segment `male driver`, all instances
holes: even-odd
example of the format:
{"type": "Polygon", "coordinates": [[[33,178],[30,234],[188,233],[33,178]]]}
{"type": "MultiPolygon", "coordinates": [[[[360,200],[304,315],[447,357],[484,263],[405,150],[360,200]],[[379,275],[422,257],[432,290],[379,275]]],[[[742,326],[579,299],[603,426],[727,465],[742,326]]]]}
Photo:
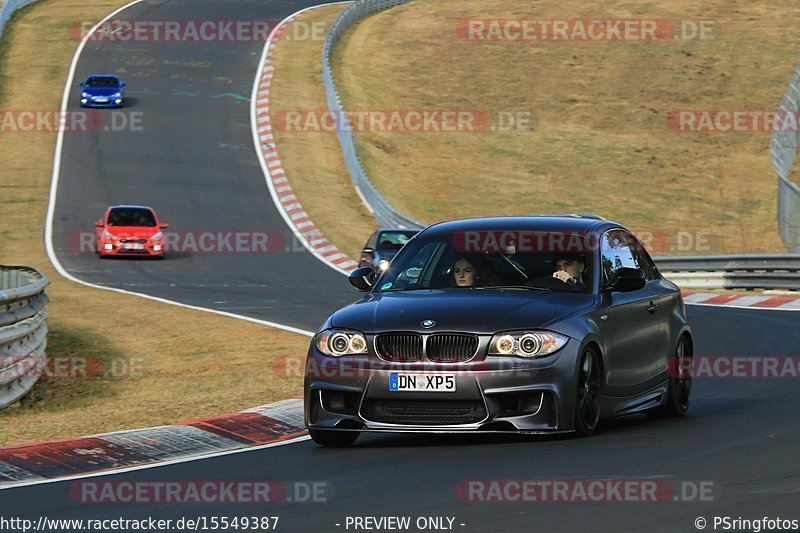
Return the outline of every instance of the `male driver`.
{"type": "Polygon", "coordinates": [[[585,269],[585,262],[581,256],[572,254],[565,254],[563,255],[558,255],[554,258],[553,265],[555,270],[553,277],[573,286],[576,290],[581,291],[586,290],[586,284],[583,279],[583,273],[585,269]]]}

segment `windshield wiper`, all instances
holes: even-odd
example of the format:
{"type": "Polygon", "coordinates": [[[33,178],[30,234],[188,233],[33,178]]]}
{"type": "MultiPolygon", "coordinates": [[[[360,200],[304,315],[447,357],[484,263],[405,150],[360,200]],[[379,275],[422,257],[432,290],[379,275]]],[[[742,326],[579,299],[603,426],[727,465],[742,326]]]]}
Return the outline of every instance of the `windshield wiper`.
{"type": "Polygon", "coordinates": [[[520,266],[519,266],[506,255],[503,251],[499,251],[500,256],[523,276],[525,279],[529,279],[528,275],[523,271],[520,266]]]}
{"type": "Polygon", "coordinates": [[[429,287],[412,287],[408,288],[394,288],[378,291],[383,293],[390,292],[401,292],[408,291],[431,290],[439,290],[429,287]]]}
{"type": "Polygon", "coordinates": [[[552,289],[544,287],[533,286],[521,285],[498,285],[500,286],[474,287],[477,289],[509,289],[524,290],[543,291],[548,292],[552,290],[552,289]]]}

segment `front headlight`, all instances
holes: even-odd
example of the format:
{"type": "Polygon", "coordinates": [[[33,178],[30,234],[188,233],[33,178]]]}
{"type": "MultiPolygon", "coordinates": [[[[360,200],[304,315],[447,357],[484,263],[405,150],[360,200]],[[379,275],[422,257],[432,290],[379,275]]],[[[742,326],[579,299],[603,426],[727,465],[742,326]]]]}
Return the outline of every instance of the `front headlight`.
{"type": "Polygon", "coordinates": [[[120,98],[122,96],[121,92],[117,92],[112,95],[112,98],[120,98]]]}
{"type": "Polygon", "coordinates": [[[354,331],[329,329],[321,332],[317,335],[314,341],[317,348],[323,354],[334,357],[341,357],[347,355],[367,354],[367,345],[365,337],[362,333],[354,331]]]}
{"type": "Polygon", "coordinates": [[[113,235],[106,230],[104,230],[103,233],[103,238],[107,240],[116,241],[117,239],[117,237],[113,235]]]}
{"type": "Polygon", "coordinates": [[[163,232],[159,231],[151,237],[150,236],[150,241],[157,241],[163,239],[164,235],[163,232]]]}
{"type": "Polygon", "coordinates": [[[82,98],[90,98],[90,93],[86,92],[82,92],[81,95],[82,98]]]}
{"type": "Polygon", "coordinates": [[[551,354],[563,347],[567,343],[568,338],[559,334],[547,331],[521,331],[517,332],[505,332],[494,335],[490,342],[488,354],[493,355],[515,356],[529,358],[551,354]]]}
{"type": "Polygon", "coordinates": [[[389,266],[389,262],[385,259],[381,259],[378,263],[378,269],[381,271],[385,271],[387,270],[389,266]]]}

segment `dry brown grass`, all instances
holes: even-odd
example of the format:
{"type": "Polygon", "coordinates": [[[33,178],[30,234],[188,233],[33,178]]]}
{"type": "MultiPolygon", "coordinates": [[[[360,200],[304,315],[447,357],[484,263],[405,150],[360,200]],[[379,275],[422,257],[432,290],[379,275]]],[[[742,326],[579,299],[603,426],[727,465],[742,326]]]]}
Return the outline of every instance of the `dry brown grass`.
{"type": "MultiPolygon", "coordinates": [[[[304,355],[309,340],[305,337],[199,311],[187,310],[127,295],[83,287],[60,278],[46,258],[42,238],[51,174],[55,135],[48,133],[4,134],[0,135],[0,207],[1,217],[0,264],[27,264],[42,270],[49,278],[49,355],[129,360],[137,370],[115,379],[49,379],[37,384],[31,395],[0,414],[0,445],[49,439],[178,422],[197,417],[228,413],[300,394],[301,379],[284,377],[272,367],[281,357],[304,355]],[[138,335],[128,335],[119,326],[136,324],[138,335]],[[210,334],[197,336],[199,330],[210,334]]],[[[0,47],[0,109],[58,109],[65,77],[76,44],[67,31],[75,20],[99,20],[126,0],[62,1],[42,1],[26,9],[15,23],[8,27],[0,47]],[[11,82],[22,76],[38,91],[8,91],[11,82]]]]}
{"type": "MultiPolygon", "coordinates": [[[[288,179],[298,199],[314,221],[341,250],[356,259],[367,238],[377,226],[374,220],[356,194],[346,168],[335,131],[290,131],[275,129],[275,141],[288,179]]],[[[280,117],[282,112],[301,110],[327,110],[321,71],[321,41],[314,39],[302,40],[284,40],[279,43],[273,61],[276,71],[271,85],[270,109],[274,117],[280,117]]],[[[310,11],[298,17],[287,28],[286,35],[302,35],[290,27],[297,24],[318,29],[322,23],[326,28],[344,6],[331,6],[310,11]]]]}
{"type": "MultiPolygon", "coordinates": [[[[677,133],[666,127],[669,112],[684,109],[771,110],[780,102],[800,54],[797,27],[800,5],[786,0],[769,3],[716,0],[699,4],[684,0],[650,2],[529,0],[440,2],[419,0],[366,19],[347,35],[338,48],[335,65],[345,109],[396,109],[413,108],[499,110],[531,109],[537,121],[533,131],[509,133],[359,133],[355,135],[367,173],[395,207],[427,223],[463,217],[561,211],[596,213],[635,228],[663,233],[674,243],[677,232],[712,232],[709,248],[680,250],[684,253],[785,252],[776,225],[776,179],[768,154],[769,133],[677,133]],[[572,19],[601,17],[712,20],[718,30],[713,40],[642,43],[521,42],[468,43],[456,37],[455,27],[461,19],[506,18],[572,19]]],[[[655,253],[675,253],[669,244],[655,253]]]]}

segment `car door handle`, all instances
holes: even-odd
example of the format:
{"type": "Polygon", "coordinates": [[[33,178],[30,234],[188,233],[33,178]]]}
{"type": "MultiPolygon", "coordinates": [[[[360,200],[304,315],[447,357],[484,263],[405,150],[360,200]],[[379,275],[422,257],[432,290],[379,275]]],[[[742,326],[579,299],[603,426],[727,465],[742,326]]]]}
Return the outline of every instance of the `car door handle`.
{"type": "Polygon", "coordinates": [[[656,313],[659,309],[659,305],[651,301],[649,306],[647,309],[648,313],[652,315],[656,313]]]}

